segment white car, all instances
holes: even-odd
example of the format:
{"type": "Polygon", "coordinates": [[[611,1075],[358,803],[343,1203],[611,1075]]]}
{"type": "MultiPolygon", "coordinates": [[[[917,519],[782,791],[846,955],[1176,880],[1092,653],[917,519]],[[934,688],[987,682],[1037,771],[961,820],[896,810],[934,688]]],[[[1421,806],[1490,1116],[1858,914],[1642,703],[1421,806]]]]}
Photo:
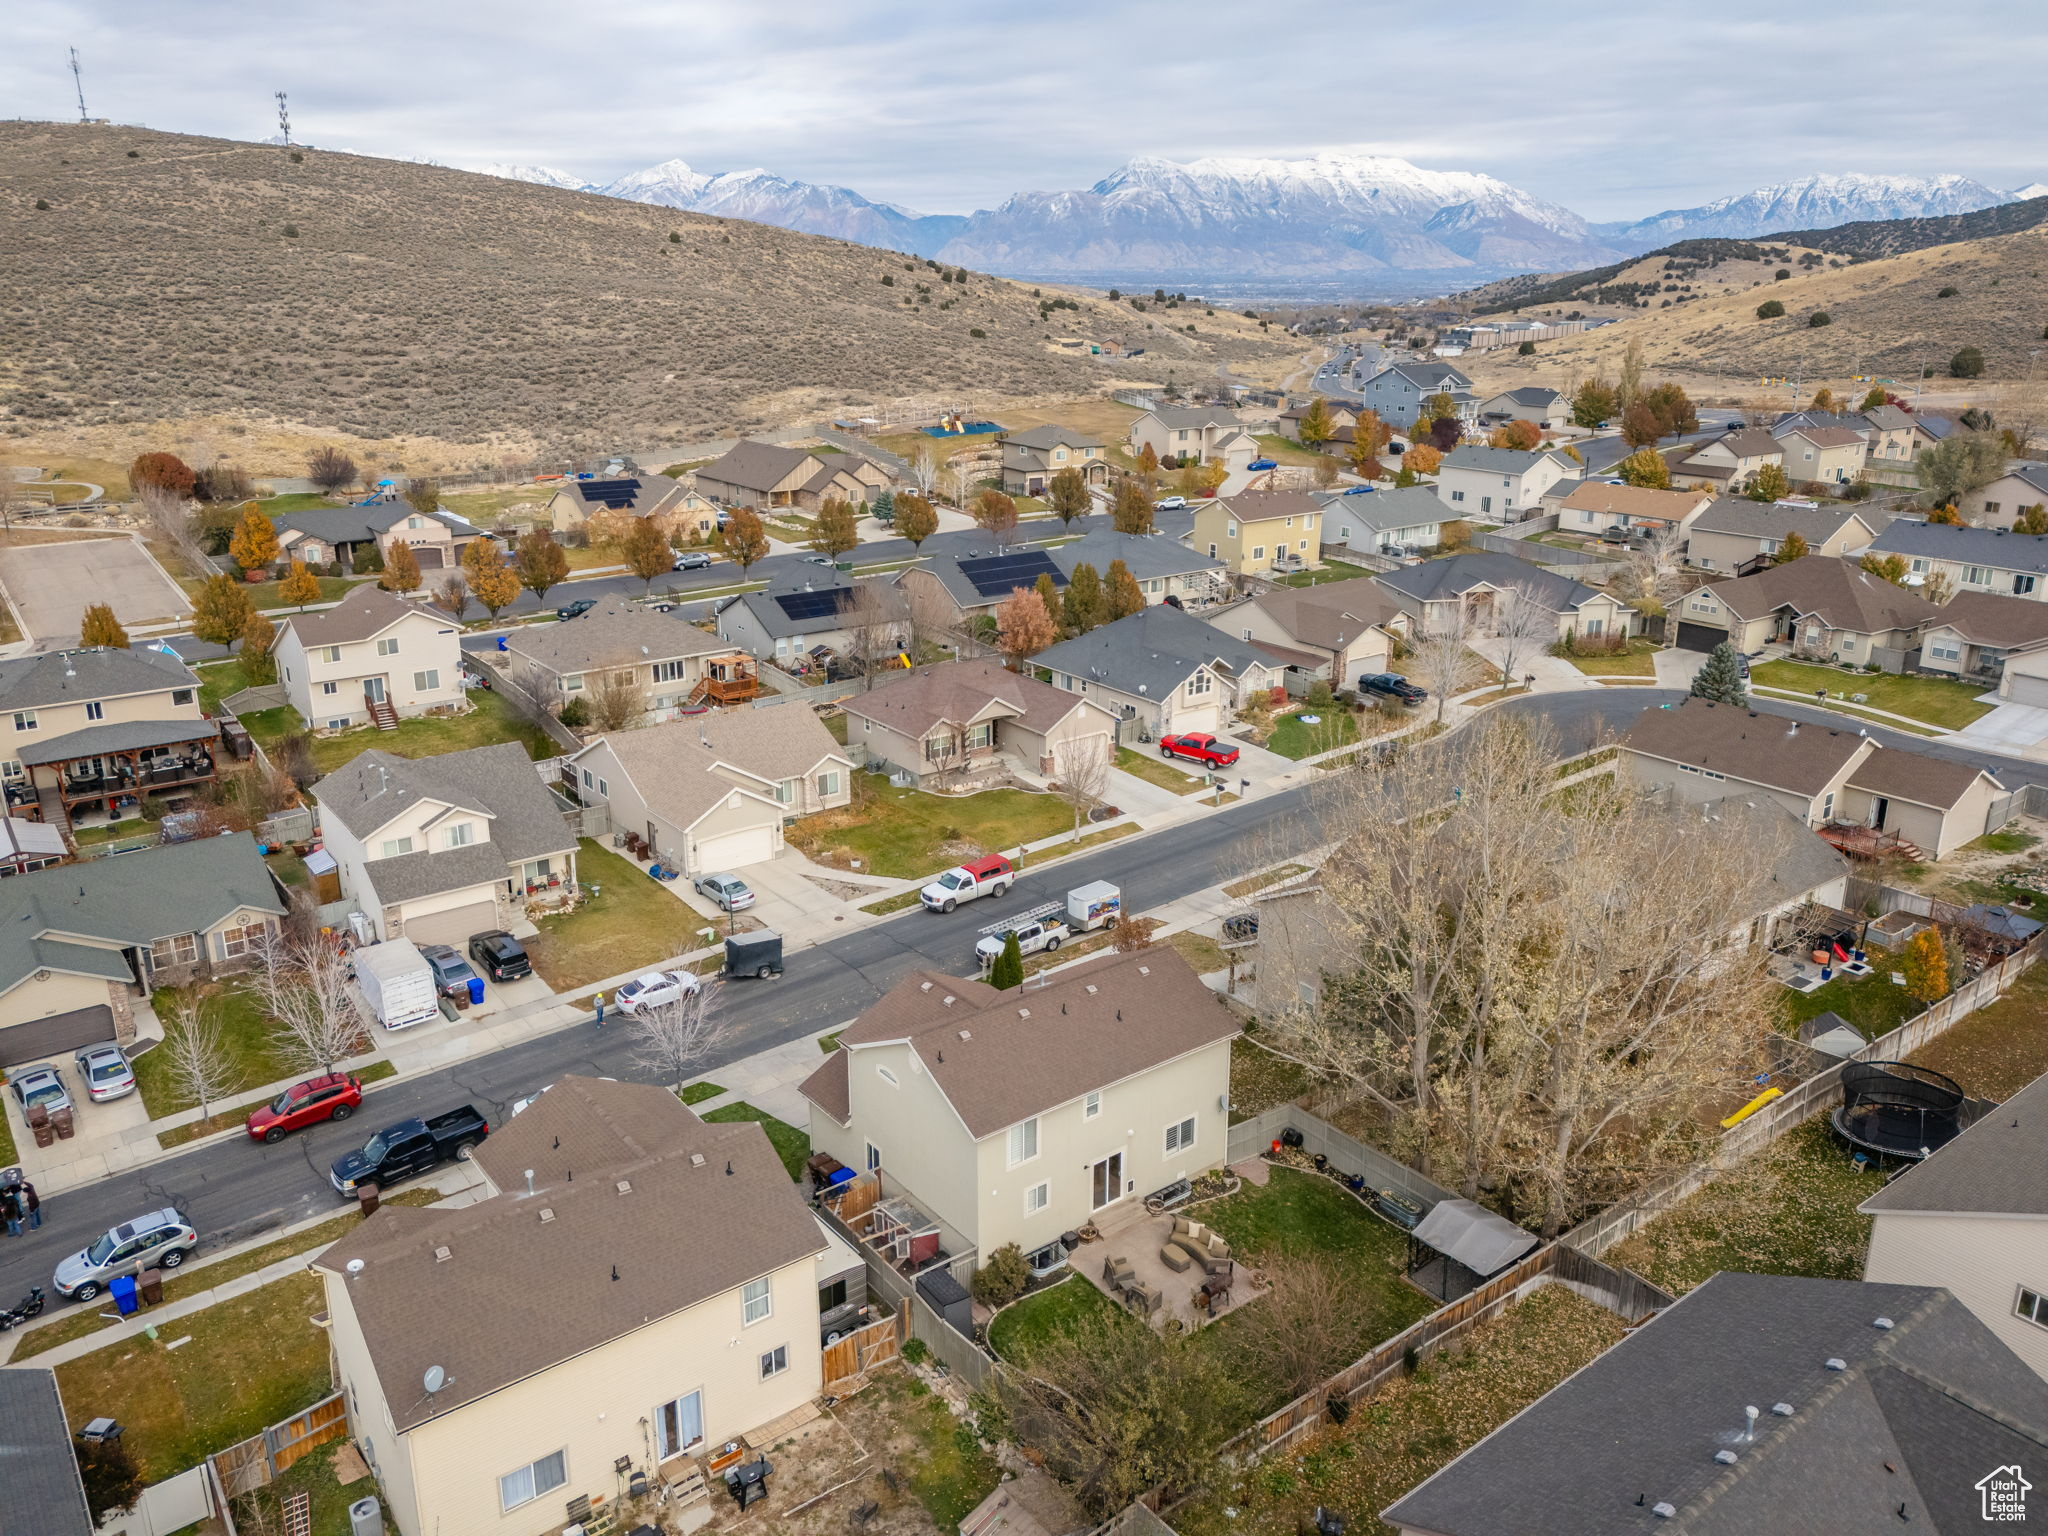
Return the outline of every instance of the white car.
{"type": "Polygon", "coordinates": [[[1161,499],[1155,505],[1155,511],[1178,510],[1185,509],[1188,504],[1185,497],[1178,495],[1173,495],[1161,499]]]}
{"type": "Polygon", "coordinates": [[[698,991],[702,983],[698,976],[689,971],[650,972],[620,986],[616,993],[616,1005],[622,1013],[629,1015],[676,1002],[698,991]]]}

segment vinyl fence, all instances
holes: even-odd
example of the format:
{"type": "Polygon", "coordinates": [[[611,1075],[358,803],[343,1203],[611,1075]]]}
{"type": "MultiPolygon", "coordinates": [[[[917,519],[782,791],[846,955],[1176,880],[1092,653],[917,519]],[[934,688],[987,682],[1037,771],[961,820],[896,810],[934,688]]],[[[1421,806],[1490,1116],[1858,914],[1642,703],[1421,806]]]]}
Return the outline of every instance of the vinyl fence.
{"type": "Polygon", "coordinates": [[[110,1515],[99,1527],[100,1536],[172,1536],[218,1513],[223,1502],[217,1498],[211,1467],[204,1463],[144,1488],[132,1509],[122,1514],[110,1515]]]}
{"type": "Polygon", "coordinates": [[[1304,1152],[1311,1156],[1322,1154],[1333,1168],[1348,1176],[1362,1176],[1369,1187],[1394,1192],[1420,1203],[1426,1212],[1442,1201],[1454,1198],[1453,1192],[1313,1115],[1299,1105],[1283,1104],[1228,1128],[1226,1143],[1226,1163],[1235,1163],[1261,1155],[1288,1128],[1301,1132],[1304,1152]]]}

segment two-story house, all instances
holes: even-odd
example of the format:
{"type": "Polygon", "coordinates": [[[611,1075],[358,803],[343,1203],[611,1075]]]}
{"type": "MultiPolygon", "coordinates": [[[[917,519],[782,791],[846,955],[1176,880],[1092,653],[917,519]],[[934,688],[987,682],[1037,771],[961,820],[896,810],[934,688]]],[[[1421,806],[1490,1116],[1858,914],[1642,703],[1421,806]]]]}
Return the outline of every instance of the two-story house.
{"type": "Polygon", "coordinates": [[[1853,560],[1811,554],[1791,562],[1764,567],[1750,575],[1698,588],[1673,606],[1680,624],[1675,642],[1684,649],[1709,651],[1726,639],[1742,654],[1753,654],[1769,644],[1783,644],[1798,654],[1899,671],[1917,654],[1923,629],[1942,612],[1922,595],[1865,571],[1853,560]]]}
{"type": "Polygon", "coordinates": [[[1255,438],[1236,411],[1220,406],[1159,406],[1134,419],[1129,434],[1130,451],[1135,457],[1149,446],[1162,464],[1182,462],[1221,463],[1232,472],[1244,470],[1260,454],[1255,438]]]}
{"type": "Polygon", "coordinates": [[[1276,586],[1212,619],[1213,626],[1229,631],[1274,662],[1288,667],[1303,679],[1322,678],[1338,689],[1353,686],[1359,674],[1385,672],[1398,638],[1408,632],[1409,620],[1389,593],[1368,576],[1307,587],[1276,586]]]}
{"type": "Polygon", "coordinates": [[[322,1280],[337,1384],[348,1396],[351,1430],[401,1536],[549,1536],[612,1507],[628,1487],[677,1488],[701,1515],[703,1482],[727,1496],[704,1462],[716,1446],[747,1437],[758,1455],[776,1444],[770,1427],[807,1406],[822,1391],[818,1263],[834,1246],[755,1123],[706,1124],[666,1087],[568,1076],[502,1123],[473,1152],[488,1194],[463,1208],[385,1206],[312,1261],[322,1280]]]}
{"type": "Polygon", "coordinates": [[[455,569],[468,542],[489,535],[455,514],[444,511],[423,512],[402,498],[386,496],[361,504],[335,508],[313,508],[273,518],[280,545],[280,562],[297,560],[316,567],[338,562],[352,567],[359,553],[373,548],[386,560],[396,545],[409,545],[423,573],[455,569]]]}
{"type": "Polygon", "coordinates": [[[1967,493],[1959,499],[1958,509],[1968,522],[1975,526],[2010,529],[2022,512],[2031,507],[2048,506],[2048,463],[2016,461],[2009,465],[2003,475],[1977,490],[1967,493]]]}
{"type": "Polygon", "coordinates": [[[845,700],[849,750],[863,755],[869,766],[926,782],[950,775],[972,777],[991,767],[1010,766],[1037,776],[1057,779],[1066,763],[1096,755],[1113,756],[1117,718],[1101,704],[1008,669],[993,660],[957,660],[902,675],[845,700]]]}
{"type": "Polygon", "coordinates": [[[2024,535],[2000,529],[1939,524],[1902,518],[1890,524],[1870,544],[1872,554],[1901,556],[1906,562],[1910,576],[1922,582],[1935,574],[1945,578],[1952,592],[1980,591],[2014,595],[2040,602],[2048,597],[2048,535],[2024,535]]]}
{"type": "Polygon", "coordinates": [[[1100,529],[1047,550],[1062,575],[1054,583],[1063,588],[1082,564],[1089,565],[1106,580],[1113,565],[1120,561],[1133,577],[1149,605],[1171,601],[1184,606],[1203,606],[1227,597],[1230,588],[1224,563],[1161,533],[1138,535],[1100,529]]]}
{"type": "Polygon", "coordinates": [[[577,841],[558,802],[519,743],[502,743],[413,760],[367,750],[317,782],[324,845],[339,865],[343,893],[366,915],[380,939],[405,938],[462,947],[477,933],[523,924],[529,908],[561,905],[575,893],[577,841]]]}
{"type": "Polygon", "coordinates": [[[1400,554],[1424,552],[1442,543],[1442,524],[1461,515],[1451,512],[1428,486],[1390,487],[1382,486],[1311,493],[1325,510],[1322,528],[1325,547],[1341,546],[1362,553],[1400,554]]]}
{"type": "Polygon", "coordinates": [[[815,510],[830,498],[858,506],[893,484],[889,473],[873,461],[858,453],[809,451],[748,440],[741,442],[718,459],[695,471],[696,490],[715,502],[729,506],[815,510]]]}
{"type": "Polygon", "coordinates": [[[1364,406],[1373,410],[1383,422],[1401,433],[1413,429],[1421,405],[1438,393],[1448,394],[1457,406],[1460,419],[1476,426],[1480,403],[1474,395],[1472,380],[1458,369],[1442,361],[1427,360],[1390,366],[1373,375],[1361,387],[1364,406]]]}
{"type": "Polygon", "coordinates": [[[670,723],[602,735],[568,758],[564,770],[583,800],[609,806],[614,828],[644,836],[657,861],[689,876],[746,867],[774,857],[784,849],[784,825],[797,818],[850,804],[855,762],[807,705],[792,703],[770,708],[720,711],[670,723]]]}
{"type": "Polygon", "coordinates": [[[1799,426],[1773,428],[1773,434],[1780,446],[1786,476],[1795,486],[1808,483],[1845,484],[1859,479],[1868,453],[1864,434],[1851,426],[1799,426]]]}
{"type": "Polygon", "coordinates": [[[136,1036],[134,1005],[158,986],[173,986],[238,971],[286,912],[284,892],[263,861],[252,836],[245,832],[160,846],[115,858],[92,859],[0,881],[0,1068],[62,1055],[79,1047],[110,1039],[129,1044],[136,1036]]]}
{"type": "Polygon", "coordinates": [[[1233,576],[1261,575],[1276,570],[1299,571],[1321,562],[1323,505],[1306,492],[1293,490],[1248,490],[1228,498],[1204,502],[1195,513],[1190,541],[1194,549],[1217,561],[1233,576]]]}
{"type": "Polygon", "coordinates": [[[672,477],[658,472],[564,480],[548,501],[546,509],[550,525],[557,533],[583,529],[594,514],[617,513],[639,518],[654,517],[669,534],[706,535],[716,526],[716,507],[703,493],[672,477]]]}
{"type": "Polygon", "coordinates": [[[1221,731],[1231,711],[1246,707],[1255,695],[1281,685],[1286,665],[1178,608],[1164,605],[1145,609],[1052,646],[1031,659],[1033,665],[1050,673],[1053,687],[1085,696],[1121,718],[1125,740],[1142,730],[1153,734],[1221,731]]]}
{"type": "Polygon", "coordinates": [[[1000,484],[1005,494],[1043,497],[1055,476],[1068,469],[1076,471],[1090,489],[1107,485],[1108,467],[1101,439],[1055,424],[1047,424],[1001,436],[1000,484]]]}
{"type": "Polygon", "coordinates": [[[372,586],[359,586],[333,608],[296,613],[281,621],[273,650],[280,680],[294,709],[317,731],[336,731],[370,723],[389,729],[402,717],[461,710],[465,705],[461,677],[460,625],[444,612],[372,586]]]}
{"type": "Polygon", "coordinates": [[[173,651],[148,644],[127,648],[91,648],[40,653],[0,661],[0,779],[9,813],[47,822],[63,832],[90,821],[117,820],[138,814],[144,797],[198,790],[215,781],[219,728],[200,708],[197,676],[173,651]]]}
{"type": "Polygon", "coordinates": [[[629,688],[640,712],[628,725],[673,719],[680,710],[701,703],[739,703],[759,693],[758,671],[752,657],[674,613],[661,613],[615,596],[600,600],[598,607],[570,621],[516,628],[503,638],[503,649],[493,658],[540,703],[557,712],[579,698],[594,704],[600,694],[614,687],[629,688]]]}
{"type": "Polygon", "coordinates": [[[1685,563],[1702,570],[1746,576],[1774,561],[1789,536],[1796,533],[1812,554],[1834,557],[1858,554],[1868,546],[1886,521],[1878,514],[1833,503],[1759,503],[1747,499],[1723,497],[1696,513],[1686,527],[1685,563]]]}
{"type": "Polygon", "coordinates": [[[1784,452],[1779,440],[1763,429],[1750,427],[1733,430],[1716,439],[1697,446],[1672,466],[1673,487],[1696,488],[1732,493],[1746,489],[1766,465],[1784,466],[1784,452]]]}
{"type": "Polygon", "coordinates": [[[1544,493],[1571,473],[1572,465],[1560,454],[1542,449],[1527,451],[1491,447],[1475,443],[1461,443],[1444,458],[1437,475],[1436,494],[1445,506],[1449,517],[1492,523],[1510,522],[1537,511],[1544,493]]]}
{"type": "Polygon", "coordinates": [[[1015,1242],[1039,1269],[1052,1266],[1059,1237],[1105,1212],[1223,1163],[1229,1106],[1231,1042],[1241,1029],[1237,1018],[1176,953],[1150,949],[1106,956],[1058,972],[1027,991],[1007,991],[926,969],[914,970],[845,1028],[832,1055],[799,1089],[811,1105],[811,1143],[853,1169],[880,1170],[885,1190],[900,1193],[965,1237],[981,1257],[1015,1242]]]}
{"type": "Polygon", "coordinates": [[[1482,400],[1476,409],[1480,425],[1500,425],[1516,420],[1526,420],[1548,432],[1559,430],[1571,423],[1572,408],[1569,399],[1557,390],[1539,386],[1525,386],[1508,390],[1482,400]]]}

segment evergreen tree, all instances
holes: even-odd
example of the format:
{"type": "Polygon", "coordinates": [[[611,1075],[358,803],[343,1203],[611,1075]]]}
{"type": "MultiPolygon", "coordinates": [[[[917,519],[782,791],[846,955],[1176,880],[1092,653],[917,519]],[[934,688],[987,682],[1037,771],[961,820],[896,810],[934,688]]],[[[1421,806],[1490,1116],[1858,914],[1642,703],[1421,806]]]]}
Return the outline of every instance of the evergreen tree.
{"type": "Polygon", "coordinates": [[[1144,610],[1146,601],[1141,588],[1123,560],[1112,560],[1106,579],[1106,595],[1108,618],[1113,621],[1144,610]]]}
{"type": "Polygon", "coordinates": [[[1006,933],[1002,952],[993,963],[989,975],[989,985],[998,990],[1006,990],[1021,987],[1024,977],[1021,949],[1015,931],[1006,933]]]}
{"type": "Polygon", "coordinates": [[[1083,634],[1106,621],[1108,610],[1100,575],[1092,565],[1084,562],[1071,573],[1064,601],[1065,628],[1077,635],[1083,634]]]}
{"type": "Polygon", "coordinates": [[[1747,705],[1747,694],[1740,658],[1730,642],[1724,640],[1715,647],[1695,677],[1690,689],[1690,695],[1715,702],[1740,706],[1747,705]]]}
{"type": "Polygon", "coordinates": [[[82,616],[80,645],[87,647],[129,648],[130,642],[127,633],[116,617],[111,606],[107,604],[92,604],[85,609],[82,616]]]}

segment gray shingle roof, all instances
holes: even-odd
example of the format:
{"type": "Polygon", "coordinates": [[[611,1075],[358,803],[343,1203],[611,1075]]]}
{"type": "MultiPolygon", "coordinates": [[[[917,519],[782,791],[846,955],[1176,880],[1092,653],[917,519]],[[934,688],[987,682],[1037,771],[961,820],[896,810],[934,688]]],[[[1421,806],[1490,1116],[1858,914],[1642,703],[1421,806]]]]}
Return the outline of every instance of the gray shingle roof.
{"type": "Polygon", "coordinates": [[[1080,564],[1090,564],[1105,578],[1113,561],[1121,559],[1134,578],[1140,581],[1223,569],[1223,561],[1198,553],[1165,534],[1135,535],[1099,530],[1049,551],[1053,560],[1069,577],[1080,564]]]}
{"type": "Polygon", "coordinates": [[[1690,525],[1693,532],[1782,540],[1788,534],[1796,531],[1811,549],[1834,537],[1846,523],[1858,519],[1858,513],[1848,508],[1827,506],[1803,507],[1774,503],[1759,503],[1743,498],[1720,498],[1699,513],[1690,525]]]}
{"type": "Polygon", "coordinates": [[[217,739],[219,727],[209,720],[188,718],[156,721],[107,722],[27,745],[17,753],[23,764],[43,764],[113,752],[217,739]]]}
{"type": "Polygon", "coordinates": [[[744,607],[771,639],[833,632],[847,627],[856,604],[856,592],[864,588],[877,594],[889,619],[900,620],[908,617],[908,604],[892,580],[878,577],[852,578],[843,573],[811,568],[816,573],[807,577],[793,576],[762,591],[742,594],[719,605],[719,613],[736,604],[744,607]],[[775,597],[805,591],[836,591],[841,593],[836,610],[807,618],[792,619],[775,597]]]}
{"type": "Polygon", "coordinates": [[[1752,1536],[1756,1533],[1930,1531],[1945,1536],[1982,1528],[1976,1482],[2001,1464],[2035,1464],[2048,1446],[2048,1387],[1950,1293],[1940,1288],[1723,1272],[1711,1278],[1383,1511],[1389,1524],[1441,1536],[1752,1536]],[[1761,1407],[1753,1438],[1746,1438],[1746,1405],[1761,1407]]]}
{"type": "Polygon", "coordinates": [[[507,637],[506,649],[557,675],[574,675],[595,666],[619,666],[629,661],[639,663],[732,652],[731,645],[681,619],[678,613],[661,613],[614,596],[601,600],[598,607],[570,621],[517,628],[507,637]]]}
{"type": "Polygon", "coordinates": [[[1034,658],[1034,664],[1078,677],[1100,687],[1157,700],[1169,694],[1204,665],[1219,663],[1232,674],[1267,664],[1255,649],[1171,605],[1156,605],[1046,649],[1034,658]]]}
{"type": "Polygon", "coordinates": [[[367,583],[358,585],[334,607],[292,614],[281,622],[281,628],[289,628],[306,648],[343,644],[370,639],[414,613],[444,625],[451,635],[458,629],[457,622],[441,610],[367,583]]]}
{"type": "Polygon", "coordinates": [[[1866,1212],[1960,1212],[2005,1215],[2048,1216],[2048,1180],[2041,1175],[2048,1162],[2048,1074],[2037,1078],[1991,1113],[1986,1114],[1933,1154],[1883,1186],[1858,1208],[1866,1212]]]}
{"type": "Polygon", "coordinates": [[[1391,530],[1440,524],[1451,516],[1450,511],[1431,489],[1422,486],[1390,487],[1383,486],[1370,495],[1346,496],[1342,491],[1317,494],[1326,512],[1325,532],[1330,535],[1332,526],[1349,523],[1380,534],[1391,530]]]}
{"type": "Polygon", "coordinates": [[[977,659],[948,662],[890,679],[866,692],[854,694],[843,703],[847,714],[879,723],[904,736],[919,740],[943,720],[962,726],[998,701],[1005,707],[998,715],[1041,735],[1088,702],[1081,695],[1052,687],[1034,677],[1011,672],[995,660],[977,659]]]}
{"type": "Polygon", "coordinates": [[[0,1372],[0,1463],[7,1467],[7,1476],[0,1480],[0,1530],[36,1536],[93,1536],[94,1530],[73,1450],[72,1436],[53,1370],[23,1365],[0,1372]]]}
{"type": "Polygon", "coordinates": [[[1927,558],[2036,574],[2048,573],[2048,535],[2026,535],[1995,529],[1903,520],[1894,521],[1872,544],[1873,550],[1913,558],[1927,558]]]}
{"type": "Polygon", "coordinates": [[[1857,561],[1812,554],[1786,564],[1776,565],[1746,577],[1712,585],[1708,590],[1740,618],[1756,618],[1779,608],[1787,608],[1799,616],[1815,615],[1831,628],[1865,634],[1894,629],[1911,630],[1939,616],[1940,609],[1920,595],[1861,569],[1857,561]]]}
{"type": "Polygon", "coordinates": [[[609,475],[590,481],[571,480],[563,482],[557,489],[571,495],[589,511],[613,508],[613,502],[604,500],[592,501],[587,494],[588,486],[602,484],[615,488],[622,479],[638,480],[638,485],[627,504],[617,509],[641,516],[656,511],[682,496],[684,488],[680,482],[666,475],[655,473],[637,472],[631,475],[609,475]]]}
{"type": "Polygon", "coordinates": [[[1373,577],[1383,586],[1421,602],[1453,597],[1482,584],[1516,590],[1552,612],[1566,612],[1601,594],[1595,589],[1508,554],[1480,551],[1427,561],[1373,577]]]}
{"type": "Polygon", "coordinates": [[[0,710],[13,711],[51,705],[99,700],[182,687],[197,687],[197,676],[176,654],[139,645],[133,649],[103,648],[57,651],[0,661],[0,710]]]}
{"type": "Polygon", "coordinates": [[[1557,390],[1544,387],[1526,386],[1501,392],[1492,398],[1510,400],[1518,406],[1536,409],[1548,409],[1564,402],[1565,397],[1557,390]]]}
{"type": "Polygon", "coordinates": [[[2018,479],[2035,491],[2048,495],[2048,464],[2028,461],[2012,465],[2007,472],[2010,477],[2018,479]]]}
{"type": "Polygon", "coordinates": [[[370,505],[307,509],[278,516],[271,520],[280,534],[290,530],[330,545],[368,542],[385,533],[407,517],[424,515],[450,529],[457,538],[473,537],[480,531],[466,520],[454,514],[440,511],[422,514],[408,502],[402,499],[381,501],[370,505]]]}
{"type": "Polygon", "coordinates": [[[1103,447],[1101,439],[1074,429],[1048,423],[1022,431],[1009,433],[1005,440],[1009,443],[1036,449],[1049,449],[1060,446],[1075,447],[1103,447]]]}
{"type": "Polygon", "coordinates": [[[1546,449],[1516,450],[1463,442],[1444,458],[1442,467],[1448,469],[1469,469],[1511,475],[1523,474],[1544,460],[1554,460],[1558,457],[1546,449]]]}
{"type": "Polygon", "coordinates": [[[1471,387],[1471,380],[1458,369],[1444,362],[1418,362],[1395,365],[1382,370],[1374,379],[1391,375],[1400,377],[1420,390],[1431,392],[1453,392],[1471,387]]]}
{"type": "Polygon", "coordinates": [[[1211,426],[1241,426],[1241,418],[1237,412],[1229,408],[1211,405],[1191,407],[1157,407],[1151,413],[1163,427],[1178,429],[1187,429],[1211,426]]]}
{"type": "Polygon", "coordinates": [[[1959,593],[1942,606],[1938,622],[1975,644],[2003,649],[2029,648],[2048,640],[2048,604],[2024,597],[1984,592],[1968,591],[1959,593]]]}
{"type": "MultiPolygon", "coordinates": [[[[922,564],[907,569],[921,569],[940,581],[955,604],[963,608],[985,607],[1003,601],[1014,587],[993,595],[982,593],[960,568],[960,561],[986,557],[995,552],[977,550],[959,554],[941,553],[927,556],[922,564]]],[[[1067,584],[1070,567],[1062,566],[1049,551],[1045,553],[1045,574],[1050,576],[1055,587],[1063,589],[1067,584]]],[[[1022,556],[1035,553],[1035,546],[1012,547],[1003,553],[1022,556]]],[[[1036,574],[1017,584],[1025,588],[1036,588],[1036,574]]]]}
{"type": "MultiPolygon", "coordinates": [[[[1250,604],[1273,620],[1291,639],[1326,651],[1337,650],[1355,640],[1369,626],[1386,624],[1398,617],[1401,611],[1388,592],[1370,577],[1362,577],[1303,588],[1277,587],[1262,594],[1250,604]]],[[[1329,662],[1329,655],[1311,657],[1318,664],[1329,662]]]]}
{"type": "Polygon", "coordinates": [[[1767,430],[1760,428],[1743,428],[1726,433],[1711,443],[1699,444],[1693,449],[1694,454],[1706,447],[1721,446],[1739,458],[1765,458],[1782,456],[1782,449],[1776,438],[1767,430]]]}
{"type": "Polygon", "coordinates": [[[679,828],[688,829],[738,788],[764,796],[780,781],[805,777],[832,759],[850,771],[855,763],[810,708],[798,702],[759,709],[713,711],[700,717],[611,733],[575,755],[579,758],[600,743],[606,746],[649,810],[679,828]],[[745,783],[718,771],[720,765],[765,782],[745,783]]]}

